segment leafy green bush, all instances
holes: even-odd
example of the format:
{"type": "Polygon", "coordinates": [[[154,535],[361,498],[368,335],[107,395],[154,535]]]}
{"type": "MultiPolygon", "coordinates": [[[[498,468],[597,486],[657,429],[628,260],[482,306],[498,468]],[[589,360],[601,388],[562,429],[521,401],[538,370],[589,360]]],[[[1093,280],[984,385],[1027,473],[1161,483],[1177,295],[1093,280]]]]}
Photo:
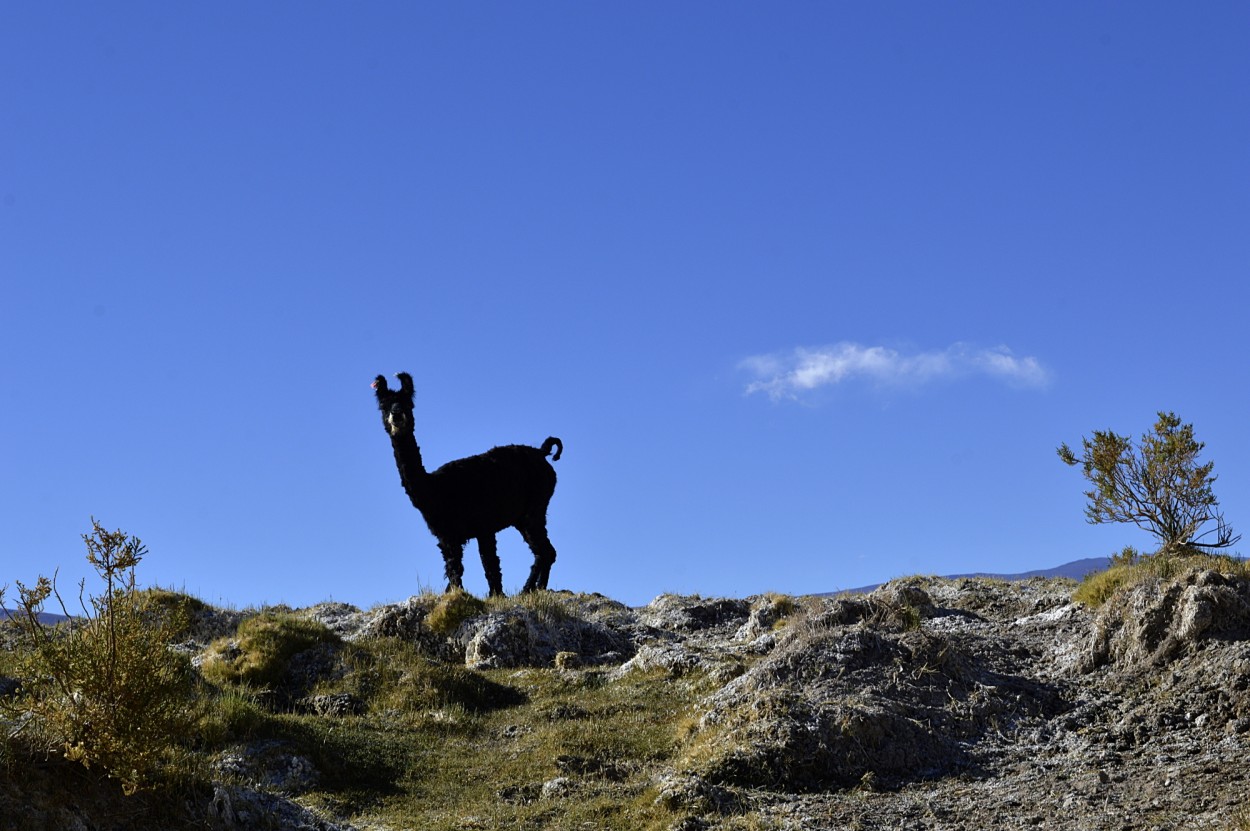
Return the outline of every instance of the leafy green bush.
{"type": "Polygon", "coordinates": [[[1143,555],[1138,550],[1131,546],[1124,546],[1122,550],[1111,558],[1111,566],[1130,566],[1136,564],[1141,560],[1143,555]]]}
{"type": "Polygon", "coordinates": [[[12,620],[20,633],[15,665],[22,682],[22,693],[0,700],[2,708],[32,725],[30,741],[61,752],[68,759],[116,778],[130,794],[161,776],[192,732],[199,713],[194,701],[193,677],[188,660],[166,648],[172,634],[180,625],[175,614],[154,607],[136,585],[135,569],[147,552],[140,540],[118,531],[109,532],[93,519],[92,534],[83,534],[88,560],[106,584],[103,595],[83,598],[85,587],[80,584],[81,615],[71,616],[57,589],[55,580],[40,576],[32,588],[18,582],[18,608],[12,620]],[[53,627],[42,622],[40,616],[51,597],[70,620],[53,627]]]}

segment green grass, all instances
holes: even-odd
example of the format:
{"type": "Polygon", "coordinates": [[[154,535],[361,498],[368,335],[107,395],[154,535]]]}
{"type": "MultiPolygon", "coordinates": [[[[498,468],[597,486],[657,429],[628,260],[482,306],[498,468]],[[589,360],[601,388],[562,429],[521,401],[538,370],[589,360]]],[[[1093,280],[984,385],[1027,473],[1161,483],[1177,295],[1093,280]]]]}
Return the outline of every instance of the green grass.
{"type": "Polygon", "coordinates": [[[240,624],[235,638],[220,638],[213,646],[213,652],[200,668],[204,677],[212,683],[243,684],[261,688],[279,683],[293,657],[322,643],[335,643],[339,639],[321,624],[288,613],[266,612],[246,619],[240,624]]]}
{"type": "MultiPolygon", "coordinates": [[[[311,760],[323,776],[315,790],[300,799],[350,821],[445,831],[475,827],[640,829],[668,828],[679,818],[656,800],[655,774],[678,761],[699,697],[710,685],[697,678],[670,679],[666,675],[638,673],[610,683],[602,669],[568,672],[546,669],[476,671],[427,657],[414,645],[392,637],[345,644],[295,615],[261,612],[241,623],[238,634],[213,646],[220,657],[204,663],[204,716],[194,745],[204,761],[239,744],[272,740],[311,760]],[[326,643],[339,648],[344,671],[318,684],[311,694],[349,693],[362,703],[360,715],[331,718],[279,707],[260,690],[281,676],[283,664],[299,651],[326,643]],[[544,784],[562,777],[564,790],[544,795],[544,784]]],[[[522,604],[533,612],[557,619],[576,613],[559,595],[538,595],[488,602],[496,612],[522,604]]],[[[483,603],[449,595],[438,602],[452,618],[483,603]]]]}
{"type": "Polygon", "coordinates": [[[499,683],[461,666],[438,661],[425,656],[412,644],[392,637],[362,642],[352,647],[349,673],[337,681],[322,684],[313,692],[323,694],[347,692],[366,704],[371,712],[390,714],[391,718],[402,720],[420,719],[424,713],[442,710],[478,714],[523,703],[525,697],[515,688],[505,683],[499,683]]]}
{"type": "Polygon", "coordinates": [[[228,685],[205,692],[213,700],[201,727],[200,750],[206,757],[240,743],[274,739],[312,760],[323,777],[316,790],[301,797],[304,801],[361,822],[444,831],[476,827],[641,829],[670,827],[676,817],[656,801],[653,781],[658,769],[678,758],[697,697],[708,689],[696,679],[675,681],[663,675],[638,673],[610,683],[601,669],[570,673],[549,669],[475,671],[426,658],[412,645],[388,638],[354,643],[345,676],[319,685],[317,693],[349,692],[365,704],[362,715],[330,718],[294,712],[272,712],[244,686],[228,685]],[[562,777],[567,780],[565,793],[544,795],[543,784],[562,777]]]}
{"type": "Polygon", "coordinates": [[[524,704],[465,717],[450,726],[434,718],[412,724],[410,735],[414,745],[425,749],[401,784],[401,792],[386,797],[371,818],[396,827],[416,827],[438,831],[471,827],[548,828],[630,828],[667,827],[674,817],[655,802],[651,777],[660,765],[675,758],[680,746],[679,725],[687,720],[695,693],[692,688],[655,675],[639,675],[608,684],[597,671],[570,678],[550,670],[496,671],[483,674],[496,684],[513,684],[524,697],[524,704]],[[562,777],[567,780],[565,794],[544,796],[543,784],[562,777]]]}

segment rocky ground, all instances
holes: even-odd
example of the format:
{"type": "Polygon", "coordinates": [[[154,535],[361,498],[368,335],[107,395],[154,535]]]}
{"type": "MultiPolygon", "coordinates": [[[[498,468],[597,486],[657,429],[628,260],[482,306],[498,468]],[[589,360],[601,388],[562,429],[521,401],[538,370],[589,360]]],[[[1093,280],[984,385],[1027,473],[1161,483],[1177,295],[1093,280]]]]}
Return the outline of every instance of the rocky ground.
{"type": "MultiPolygon", "coordinates": [[[[647,773],[656,799],[672,812],[674,830],[731,827],[794,829],[1250,829],[1250,811],[1244,810],[1250,730],[1250,582],[1195,568],[1165,581],[1146,579],[1094,611],[1072,601],[1073,581],[910,578],[888,584],[871,594],[830,598],[761,597],[733,599],[664,596],[633,610],[601,596],[561,595],[558,615],[524,606],[469,618],[449,637],[435,636],[426,625],[431,597],[366,611],[331,603],[301,611],[349,641],[372,637],[401,638],[421,645],[433,657],[479,669],[540,667],[564,674],[594,673],[608,684],[636,672],[664,673],[674,679],[698,678],[705,690],[678,757],[647,773]]],[[[347,829],[259,789],[220,786],[211,800],[210,823],[223,828],[277,827],[257,818],[288,811],[285,828],[347,829]]],[[[206,610],[199,638],[181,647],[202,654],[208,640],[238,623],[229,614],[206,610]]],[[[342,698],[306,704],[333,717],[353,713],[359,702],[342,698]]],[[[258,755],[244,752],[219,764],[256,767],[258,755]]],[[[567,779],[542,785],[554,793],[572,787],[567,779]]]]}
{"type": "Polygon", "coordinates": [[[1250,645],[1247,634],[1247,586],[1199,571],[1166,586],[1144,583],[1095,614],[1069,600],[1070,585],[1045,581],[1005,584],[973,580],[904,582],[883,591],[922,591],[920,627],[900,630],[884,620],[794,636],[711,699],[706,722],[733,724],[778,696],[790,698],[779,719],[768,715],[745,728],[731,728],[717,740],[737,744],[706,769],[712,780],[733,779],[737,769],[731,762],[745,753],[780,761],[745,766],[760,813],[793,828],[932,828],[1160,829],[1245,827],[1245,761],[1250,719],[1250,645]],[[772,785],[758,773],[776,771],[772,785]]]}

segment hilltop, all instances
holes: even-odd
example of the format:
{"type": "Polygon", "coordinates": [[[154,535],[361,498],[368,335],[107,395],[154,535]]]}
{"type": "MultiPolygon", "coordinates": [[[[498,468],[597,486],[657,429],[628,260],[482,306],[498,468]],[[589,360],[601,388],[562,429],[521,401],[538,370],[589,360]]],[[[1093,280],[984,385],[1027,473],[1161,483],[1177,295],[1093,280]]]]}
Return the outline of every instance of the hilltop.
{"type": "Polygon", "coordinates": [[[305,828],[319,831],[500,828],[811,829],[850,828],[1246,829],[1244,760],[1250,747],[1250,584],[1241,568],[1219,570],[1200,562],[1107,586],[1111,600],[1094,609],[1074,600],[1071,579],[905,578],[861,596],[726,598],[665,596],[633,609],[603,596],[553,592],[488,604],[464,595],[424,596],[366,611],[335,603],[243,613],[192,603],[192,619],[178,644],[232,710],[194,744],[204,767],[173,801],[154,795],[110,796],[110,783],[63,764],[12,762],[0,793],[0,828],[305,828]],[[278,639],[300,631],[299,649],[263,654],[257,621],[278,639]],[[272,664],[241,693],[240,673],[267,660],[272,664]]]}

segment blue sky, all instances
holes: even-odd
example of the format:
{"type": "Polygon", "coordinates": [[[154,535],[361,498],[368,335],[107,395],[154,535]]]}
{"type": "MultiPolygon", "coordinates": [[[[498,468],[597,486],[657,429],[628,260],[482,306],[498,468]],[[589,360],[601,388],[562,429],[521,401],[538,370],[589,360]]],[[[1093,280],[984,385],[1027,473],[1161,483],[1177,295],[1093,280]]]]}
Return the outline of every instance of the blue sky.
{"type": "MultiPolygon", "coordinates": [[[[63,590],[87,573],[80,536],[95,518],[141,537],[151,549],[138,577],[236,606],[341,600],[367,606],[443,585],[436,544],[403,493],[368,384],[377,373],[414,375],[418,439],[431,466],[501,444],[564,439],[549,527],[558,552],[552,587],[598,592],[638,605],[666,590],[717,595],[838,590],[916,572],[1021,571],[1150,543],[1141,531],[1085,524],[1080,473],[1059,463],[1054,447],[1102,428],[1139,435],[1163,408],[1192,422],[1220,476],[1215,489],[1234,528],[1249,523],[1247,268],[1250,264],[1250,7],[1243,3],[121,3],[0,3],[0,584],[59,570],[63,590]]],[[[506,589],[520,587],[531,560],[516,532],[499,535],[506,589]]],[[[474,545],[466,553],[466,586],[486,591],[474,545]]]]}

